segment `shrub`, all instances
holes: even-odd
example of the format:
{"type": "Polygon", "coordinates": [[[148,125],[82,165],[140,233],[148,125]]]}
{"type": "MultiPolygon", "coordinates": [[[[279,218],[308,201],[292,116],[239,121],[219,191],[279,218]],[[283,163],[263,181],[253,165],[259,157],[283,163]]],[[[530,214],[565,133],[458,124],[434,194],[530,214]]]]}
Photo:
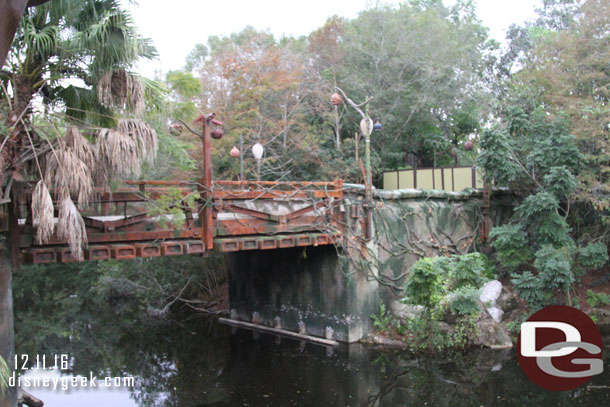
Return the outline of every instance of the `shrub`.
{"type": "Polygon", "coordinates": [[[457,289],[448,295],[448,305],[450,310],[454,313],[462,315],[469,315],[478,313],[480,311],[479,302],[479,291],[477,288],[470,286],[465,286],[457,289]]]}
{"type": "Polygon", "coordinates": [[[574,276],[572,269],[573,250],[569,247],[556,248],[549,245],[543,245],[535,254],[535,258],[534,265],[538,271],[546,290],[551,290],[559,288],[567,291],[574,281],[574,276]]]}
{"type": "Polygon", "coordinates": [[[541,308],[547,303],[551,296],[551,291],[547,289],[543,280],[537,276],[535,276],[529,271],[525,271],[520,274],[514,273],[512,275],[511,281],[513,284],[520,297],[524,299],[533,310],[541,308]]]}
{"type": "Polygon", "coordinates": [[[607,263],[609,259],[608,252],[607,248],[605,244],[601,242],[597,242],[595,243],[589,243],[587,246],[579,248],[577,252],[578,256],[578,261],[580,265],[588,269],[598,269],[602,267],[607,263]]]}
{"type": "Polygon", "coordinates": [[[456,262],[451,269],[450,277],[451,279],[450,288],[464,287],[467,286],[478,288],[484,284],[487,281],[493,278],[493,269],[486,256],[478,252],[473,252],[458,257],[456,262]]]}
{"type": "Polygon", "coordinates": [[[607,294],[602,292],[598,293],[593,292],[590,288],[587,292],[587,301],[588,305],[592,308],[595,308],[601,305],[603,306],[608,305],[610,305],[610,295],[607,294]]]}
{"type": "Polygon", "coordinates": [[[492,244],[497,251],[497,258],[502,265],[510,270],[514,270],[520,265],[526,263],[530,260],[532,255],[527,235],[520,224],[512,224],[492,228],[490,232],[490,237],[494,240],[492,244]]]}
{"type": "Polygon", "coordinates": [[[438,257],[436,258],[423,258],[417,261],[411,269],[407,278],[405,289],[406,296],[405,301],[415,304],[423,305],[429,308],[438,304],[445,293],[445,289],[443,281],[448,272],[446,268],[448,264],[448,258],[438,257]]]}
{"type": "Polygon", "coordinates": [[[370,317],[373,321],[373,327],[381,331],[387,331],[391,327],[392,317],[390,313],[388,312],[384,303],[380,301],[379,312],[379,316],[371,313],[370,317]]]}

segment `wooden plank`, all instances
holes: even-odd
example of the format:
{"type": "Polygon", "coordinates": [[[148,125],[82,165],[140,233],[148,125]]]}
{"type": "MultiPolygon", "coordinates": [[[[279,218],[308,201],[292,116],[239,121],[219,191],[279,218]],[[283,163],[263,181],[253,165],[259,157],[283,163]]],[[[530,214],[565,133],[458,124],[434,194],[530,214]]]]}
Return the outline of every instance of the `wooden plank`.
{"type": "Polygon", "coordinates": [[[313,199],[331,198],[342,199],[342,191],[335,190],[321,191],[323,190],[307,191],[283,191],[279,190],[251,191],[243,191],[232,190],[228,191],[214,191],[213,196],[214,199],[234,200],[247,199],[291,199],[313,199]]]}

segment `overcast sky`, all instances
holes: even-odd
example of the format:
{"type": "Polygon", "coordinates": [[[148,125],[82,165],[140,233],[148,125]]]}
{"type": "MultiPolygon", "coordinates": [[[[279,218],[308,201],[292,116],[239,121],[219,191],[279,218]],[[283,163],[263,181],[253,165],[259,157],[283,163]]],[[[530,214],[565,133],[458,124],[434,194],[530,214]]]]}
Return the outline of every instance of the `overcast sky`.
{"type": "MultiPolygon", "coordinates": [[[[217,0],[175,0],[171,2],[164,0],[139,0],[138,6],[128,6],[142,35],[152,39],[160,54],[158,61],[139,64],[142,75],[152,77],[156,71],[165,73],[169,70],[182,68],[185,58],[197,43],[206,43],[209,35],[226,35],[237,32],[250,25],[260,30],[268,30],[277,37],[307,35],[324,24],[328,17],[336,14],[348,18],[357,17],[358,13],[374,2],[370,0],[217,0]]],[[[534,9],[541,0],[478,0],[477,13],[479,17],[490,29],[490,36],[500,41],[504,40],[506,29],[513,23],[519,24],[535,16],[534,9]]],[[[383,3],[398,4],[398,0],[388,0],[383,3]]],[[[445,4],[452,4],[455,0],[445,0],[445,4]]]]}

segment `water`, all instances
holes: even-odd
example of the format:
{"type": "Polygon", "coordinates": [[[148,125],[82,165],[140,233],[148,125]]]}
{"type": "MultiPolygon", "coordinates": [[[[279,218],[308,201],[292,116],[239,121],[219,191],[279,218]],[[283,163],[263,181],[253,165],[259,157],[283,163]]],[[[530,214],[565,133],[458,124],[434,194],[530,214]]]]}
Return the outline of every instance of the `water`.
{"type": "MultiPolygon", "coordinates": [[[[70,360],[68,370],[43,373],[56,379],[95,375],[98,380],[97,388],[74,386],[68,391],[46,387],[32,387],[25,389],[43,400],[46,407],[107,406],[119,407],[282,406],[522,406],[610,406],[610,369],[608,361],[609,348],[605,349],[605,373],[595,377],[584,387],[570,392],[556,393],[543,390],[530,383],[519,368],[513,351],[478,350],[462,355],[419,358],[405,352],[385,351],[361,345],[344,346],[333,348],[223,326],[208,318],[192,317],[179,323],[156,324],[139,321],[92,322],[85,327],[80,338],[72,337],[63,342],[43,343],[32,337],[17,347],[21,354],[24,349],[41,350],[50,361],[54,355],[68,354],[70,360]],[[102,387],[104,377],[134,377],[134,387],[102,387]]],[[[33,378],[37,373],[30,370],[25,377],[33,378]]],[[[36,356],[30,351],[30,359],[36,356]]]]}

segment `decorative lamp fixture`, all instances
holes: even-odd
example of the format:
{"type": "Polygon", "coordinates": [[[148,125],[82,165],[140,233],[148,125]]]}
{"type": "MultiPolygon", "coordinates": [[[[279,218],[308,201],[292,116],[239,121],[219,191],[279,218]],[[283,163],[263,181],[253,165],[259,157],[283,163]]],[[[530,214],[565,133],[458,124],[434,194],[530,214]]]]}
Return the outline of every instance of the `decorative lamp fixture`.
{"type": "Polygon", "coordinates": [[[343,104],[343,99],[341,95],[337,93],[333,93],[330,100],[333,105],[337,106],[343,104]]]}
{"type": "Polygon", "coordinates": [[[258,143],[257,143],[253,145],[252,150],[253,155],[256,160],[260,160],[262,157],[264,152],[264,148],[262,144],[258,143]]]}
{"type": "Polygon", "coordinates": [[[215,139],[220,139],[223,137],[224,133],[224,131],[220,128],[215,128],[215,129],[211,131],[211,137],[215,139]]]}
{"type": "Polygon", "coordinates": [[[474,145],[475,144],[471,141],[469,140],[464,143],[464,149],[467,151],[471,151],[473,149],[474,145]]]}
{"type": "Polygon", "coordinates": [[[234,145],[230,152],[230,156],[233,158],[239,158],[241,154],[239,149],[235,146],[234,145]]]}
{"type": "Polygon", "coordinates": [[[383,125],[378,121],[373,125],[373,129],[378,132],[382,130],[383,129],[383,125]]]}

